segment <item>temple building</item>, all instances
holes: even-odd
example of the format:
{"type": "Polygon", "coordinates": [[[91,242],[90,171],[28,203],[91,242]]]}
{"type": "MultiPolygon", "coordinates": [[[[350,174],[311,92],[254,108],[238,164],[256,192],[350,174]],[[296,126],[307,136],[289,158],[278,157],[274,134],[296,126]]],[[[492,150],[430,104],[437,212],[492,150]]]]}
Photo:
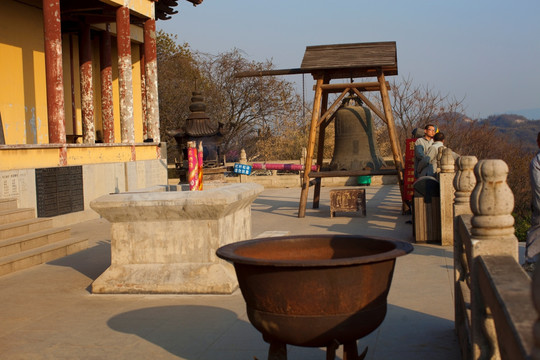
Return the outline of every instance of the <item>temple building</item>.
{"type": "MultiPolygon", "coordinates": [[[[88,206],[90,201],[104,194],[130,191],[167,182],[166,144],[160,142],[156,46],[156,19],[165,20],[176,13],[177,0],[138,0],[134,1],[114,0],[2,0],[0,4],[0,135],[0,199],[16,198],[20,207],[35,208],[38,217],[54,217],[65,225],[98,216],[88,206]]],[[[203,0],[187,0],[195,5],[203,0]]]]}

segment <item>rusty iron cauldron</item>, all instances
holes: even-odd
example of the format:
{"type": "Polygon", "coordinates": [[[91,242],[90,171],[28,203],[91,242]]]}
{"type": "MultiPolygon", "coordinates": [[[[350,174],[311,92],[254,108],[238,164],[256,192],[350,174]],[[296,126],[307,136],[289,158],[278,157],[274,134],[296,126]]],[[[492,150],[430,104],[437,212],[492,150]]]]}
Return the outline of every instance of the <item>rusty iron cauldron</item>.
{"type": "Polygon", "coordinates": [[[386,317],[387,297],[390,288],[396,258],[412,251],[412,245],[401,241],[382,238],[342,235],[305,235],[264,238],[233,243],[217,249],[217,257],[233,262],[241,291],[246,303],[248,317],[253,326],[263,334],[264,340],[270,343],[269,359],[286,359],[286,344],[308,347],[327,347],[327,358],[333,359],[332,355],[340,344],[344,344],[344,359],[351,360],[361,359],[367,352],[358,357],[356,341],[374,331],[386,317]]]}

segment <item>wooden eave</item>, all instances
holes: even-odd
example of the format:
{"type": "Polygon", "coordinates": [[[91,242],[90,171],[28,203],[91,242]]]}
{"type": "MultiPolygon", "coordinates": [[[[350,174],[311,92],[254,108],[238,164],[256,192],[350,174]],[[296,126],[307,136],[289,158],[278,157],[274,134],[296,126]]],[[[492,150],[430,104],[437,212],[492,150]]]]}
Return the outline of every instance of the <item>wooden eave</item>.
{"type": "Polygon", "coordinates": [[[301,66],[302,69],[309,69],[311,74],[316,78],[323,76],[329,79],[369,77],[377,76],[378,71],[382,70],[387,75],[398,75],[397,62],[396,42],[373,42],[371,43],[355,43],[311,46],[306,47],[301,66]]]}
{"type": "MultiPolygon", "coordinates": [[[[60,0],[62,22],[66,22],[67,32],[77,27],[69,24],[71,23],[85,22],[92,24],[98,23],[113,22],[117,21],[115,12],[117,7],[98,0],[60,0]]],[[[166,20],[178,12],[175,8],[180,0],[154,0],[155,8],[155,20],[166,20]]],[[[16,0],[20,2],[42,10],[43,4],[42,0],[16,0]]],[[[131,14],[131,24],[141,24],[145,19],[131,14]]],[[[195,6],[201,4],[204,0],[185,0],[195,6]]]]}
{"type": "Polygon", "coordinates": [[[397,63],[396,42],[373,42],[369,43],[339,44],[312,46],[307,47],[302,61],[301,68],[349,68],[353,67],[362,68],[370,68],[380,66],[394,67],[397,71],[397,63]]]}
{"type": "Polygon", "coordinates": [[[235,77],[269,76],[311,73],[314,78],[338,79],[349,78],[374,77],[381,71],[387,76],[398,75],[396,42],[374,42],[370,43],[340,44],[312,46],[307,46],[300,68],[283,69],[263,71],[251,71],[238,73],[235,77]]]}

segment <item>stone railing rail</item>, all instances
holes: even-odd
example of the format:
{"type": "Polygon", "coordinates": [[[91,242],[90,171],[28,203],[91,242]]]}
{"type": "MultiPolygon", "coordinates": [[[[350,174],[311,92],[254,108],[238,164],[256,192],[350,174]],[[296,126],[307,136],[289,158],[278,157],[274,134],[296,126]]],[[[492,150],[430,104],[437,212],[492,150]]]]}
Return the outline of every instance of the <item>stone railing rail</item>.
{"type": "Polygon", "coordinates": [[[455,162],[449,149],[444,149],[440,157],[438,174],[441,190],[441,225],[443,244],[454,243],[455,295],[455,326],[461,349],[462,359],[540,359],[540,325],[538,318],[540,307],[540,274],[532,281],[519,264],[517,239],[514,235],[514,220],[511,214],[514,204],[514,197],[507,183],[508,167],[502,160],[478,160],[473,156],[461,156],[455,162]]]}

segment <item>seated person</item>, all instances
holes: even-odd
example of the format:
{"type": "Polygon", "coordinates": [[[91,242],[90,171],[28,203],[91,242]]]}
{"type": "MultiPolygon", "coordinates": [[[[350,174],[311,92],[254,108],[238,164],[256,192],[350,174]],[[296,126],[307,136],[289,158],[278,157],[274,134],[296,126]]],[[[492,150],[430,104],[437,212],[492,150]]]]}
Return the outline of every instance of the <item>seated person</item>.
{"type": "Polygon", "coordinates": [[[444,141],[445,137],[442,132],[437,132],[433,137],[433,144],[429,147],[425,153],[425,155],[418,165],[419,171],[419,176],[433,176],[436,174],[438,166],[438,156],[439,148],[444,148],[444,141]]]}
{"type": "Polygon", "coordinates": [[[422,136],[418,138],[415,142],[414,172],[415,178],[421,177],[420,173],[422,169],[420,166],[420,162],[424,159],[428,148],[432,145],[433,141],[433,137],[436,132],[436,127],[432,124],[427,124],[424,129],[422,136]]]}

